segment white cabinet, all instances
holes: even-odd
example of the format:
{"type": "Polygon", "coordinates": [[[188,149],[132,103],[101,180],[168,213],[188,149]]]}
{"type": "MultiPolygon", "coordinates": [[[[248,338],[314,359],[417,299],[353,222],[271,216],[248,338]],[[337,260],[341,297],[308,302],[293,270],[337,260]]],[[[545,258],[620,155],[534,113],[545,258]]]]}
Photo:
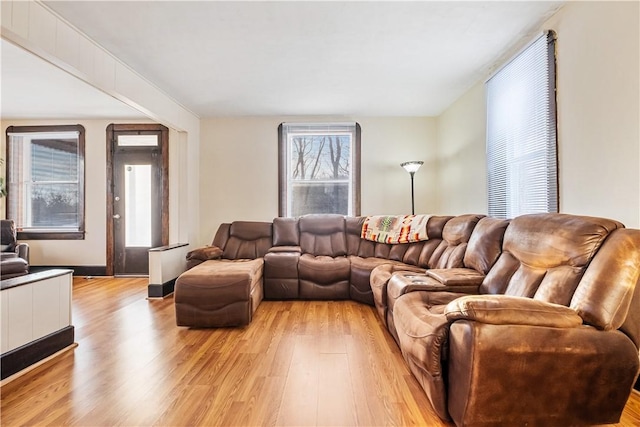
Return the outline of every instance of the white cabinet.
{"type": "Polygon", "coordinates": [[[0,353],[5,353],[60,330],[71,325],[72,274],[72,270],[56,269],[15,278],[2,281],[2,287],[0,291],[0,353]]]}

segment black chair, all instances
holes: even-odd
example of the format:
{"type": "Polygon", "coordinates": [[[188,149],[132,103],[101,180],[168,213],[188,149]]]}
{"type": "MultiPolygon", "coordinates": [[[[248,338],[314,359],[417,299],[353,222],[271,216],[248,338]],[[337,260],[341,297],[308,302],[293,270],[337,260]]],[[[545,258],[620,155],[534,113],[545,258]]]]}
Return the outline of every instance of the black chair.
{"type": "Polygon", "coordinates": [[[2,280],[27,274],[29,273],[29,246],[25,243],[18,243],[14,220],[0,220],[0,277],[2,280]]]}

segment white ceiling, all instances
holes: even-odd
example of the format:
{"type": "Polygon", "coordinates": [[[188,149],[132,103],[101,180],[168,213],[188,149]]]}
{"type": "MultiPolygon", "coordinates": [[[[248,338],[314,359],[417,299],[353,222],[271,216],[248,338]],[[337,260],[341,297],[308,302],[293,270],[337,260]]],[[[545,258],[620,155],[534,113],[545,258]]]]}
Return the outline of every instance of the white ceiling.
{"type": "Polygon", "coordinates": [[[4,40],[0,40],[1,63],[0,68],[1,85],[0,98],[0,116],[4,119],[94,119],[98,118],[111,119],[136,119],[147,117],[112,97],[92,87],[66,72],[34,55],[4,40]]]}
{"type": "MultiPolygon", "coordinates": [[[[439,114],[474,84],[483,79],[505,54],[532,36],[544,21],[562,5],[562,1],[473,1],[469,2],[447,1],[380,2],[342,1],[234,1],[44,1],[46,5],[190,110],[202,117],[252,115],[434,116],[439,114]]],[[[2,87],[4,104],[5,64],[3,51],[2,87]]]]}

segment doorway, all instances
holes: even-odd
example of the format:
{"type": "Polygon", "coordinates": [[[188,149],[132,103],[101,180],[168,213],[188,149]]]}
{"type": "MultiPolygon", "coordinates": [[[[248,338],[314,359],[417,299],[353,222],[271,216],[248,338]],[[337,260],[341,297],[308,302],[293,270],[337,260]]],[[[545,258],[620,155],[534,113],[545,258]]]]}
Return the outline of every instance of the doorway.
{"type": "Polygon", "coordinates": [[[120,276],[145,276],[149,275],[148,252],[150,248],[167,245],[169,237],[168,218],[168,128],[158,124],[112,124],[107,127],[107,275],[120,276]]]}

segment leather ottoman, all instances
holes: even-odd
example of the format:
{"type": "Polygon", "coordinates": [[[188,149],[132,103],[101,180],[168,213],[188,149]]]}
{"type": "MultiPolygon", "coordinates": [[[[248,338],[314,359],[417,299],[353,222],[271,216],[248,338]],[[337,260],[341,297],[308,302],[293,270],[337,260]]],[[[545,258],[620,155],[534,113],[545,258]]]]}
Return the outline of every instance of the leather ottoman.
{"type": "Polygon", "coordinates": [[[246,325],[250,323],[253,314],[263,297],[263,258],[252,260],[212,260],[204,262],[180,275],[176,281],[174,294],[176,311],[177,326],[206,327],[221,327],[246,325]]]}

